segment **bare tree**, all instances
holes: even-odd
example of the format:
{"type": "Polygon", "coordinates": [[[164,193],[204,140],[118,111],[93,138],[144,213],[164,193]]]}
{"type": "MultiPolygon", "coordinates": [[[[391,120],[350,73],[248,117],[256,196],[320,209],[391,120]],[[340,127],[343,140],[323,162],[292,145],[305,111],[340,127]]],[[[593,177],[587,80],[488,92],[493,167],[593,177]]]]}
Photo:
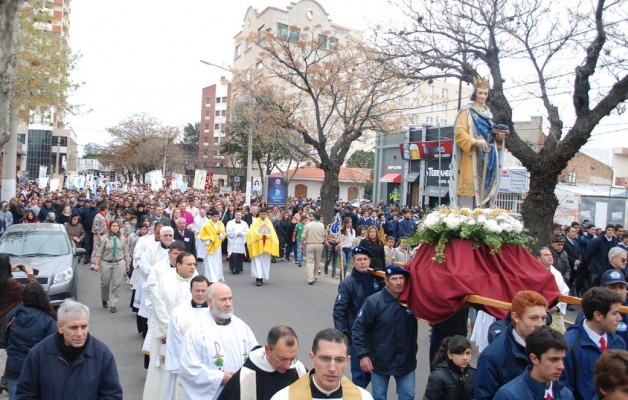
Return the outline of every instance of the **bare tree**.
{"type": "Polygon", "coordinates": [[[375,60],[374,53],[362,43],[349,37],[334,37],[334,33],[321,31],[318,27],[301,29],[298,35],[292,34],[285,38],[279,37],[268,31],[259,40],[256,35],[250,39],[261,49],[260,61],[263,65],[262,77],[248,71],[243,71],[235,75],[236,90],[244,91],[247,95],[257,98],[259,93],[273,93],[269,110],[278,125],[286,129],[285,143],[301,153],[303,157],[324,171],[325,175],[320,195],[323,216],[330,221],[333,215],[333,207],[339,193],[339,172],[352,143],[361,139],[367,131],[390,132],[401,129],[401,120],[397,115],[397,99],[407,87],[396,75],[375,60]]]}
{"type": "Polygon", "coordinates": [[[422,0],[412,2],[406,1],[402,8],[408,25],[391,29],[376,38],[385,59],[393,61],[406,78],[421,80],[441,78],[457,78],[470,84],[474,76],[488,74],[493,84],[489,105],[497,123],[508,124],[511,134],[506,141],[506,148],[516,156],[530,173],[530,189],[523,206],[523,215],[526,225],[541,244],[548,242],[554,213],[558,204],[554,191],[560,174],[570,160],[589,139],[595,127],[614,110],[622,111],[622,104],[628,97],[628,65],[626,50],[627,9],[625,0],[596,0],[592,2],[528,0],[479,0],[435,1],[422,0]],[[523,101],[542,105],[549,123],[549,135],[538,152],[518,136],[512,121],[513,107],[523,101]],[[569,111],[563,104],[569,104],[569,95],[573,108],[569,111]],[[574,121],[569,128],[565,127],[565,119],[574,121]]]}
{"type": "Polygon", "coordinates": [[[180,154],[178,147],[172,145],[180,134],[178,128],[159,125],[156,119],[145,114],[136,114],[127,118],[114,127],[106,128],[112,138],[104,153],[100,153],[100,158],[108,161],[117,169],[128,176],[135,173],[143,177],[147,172],[162,168],[165,155],[171,160],[170,164],[174,165],[182,163],[176,159],[180,154]]]}

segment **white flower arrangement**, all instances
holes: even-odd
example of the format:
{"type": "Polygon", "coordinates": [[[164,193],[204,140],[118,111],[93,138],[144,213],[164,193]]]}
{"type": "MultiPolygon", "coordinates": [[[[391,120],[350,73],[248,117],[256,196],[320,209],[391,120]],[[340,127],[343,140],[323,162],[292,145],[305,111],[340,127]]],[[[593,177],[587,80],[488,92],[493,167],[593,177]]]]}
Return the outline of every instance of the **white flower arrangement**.
{"type": "Polygon", "coordinates": [[[492,252],[497,252],[503,244],[514,244],[529,247],[534,243],[534,239],[524,232],[523,224],[505,210],[501,209],[477,208],[472,210],[468,208],[455,209],[443,207],[428,214],[423,220],[422,227],[412,238],[413,244],[425,243],[436,246],[436,254],[433,259],[440,263],[445,262],[444,246],[449,239],[458,238],[473,241],[476,248],[482,243],[490,247],[492,252]]]}

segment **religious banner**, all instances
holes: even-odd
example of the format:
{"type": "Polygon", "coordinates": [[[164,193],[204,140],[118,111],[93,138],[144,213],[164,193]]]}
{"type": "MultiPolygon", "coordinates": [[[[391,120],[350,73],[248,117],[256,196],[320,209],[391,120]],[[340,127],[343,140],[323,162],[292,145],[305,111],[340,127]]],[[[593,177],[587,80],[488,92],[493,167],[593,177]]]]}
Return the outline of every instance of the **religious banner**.
{"type": "Polygon", "coordinates": [[[283,177],[269,177],[268,180],[267,204],[270,205],[285,205],[287,200],[286,195],[286,186],[285,181],[283,177]]]}
{"type": "Polygon", "coordinates": [[[258,193],[262,191],[262,181],[261,177],[253,177],[253,182],[252,191],[254,192],[258,192],[258,193]]]}
{"type": "Polygon", "coordinates": [[[59,188],[59,179],[55,178],[56,179],[50,179],[50,191],[53,192],[57,191],[59,188]]]}
{"type": "Polygon", "coordinates": [[[206,172],[205,184],[203,189],[207,192],[210,193],[213,191],[213,172],[206,172]]]}
{"type": "Polygon", "coordinates": [[[149,183],[151,187],[151,190],[161,190],[163,187],[163,178],[162,171],[160,170],[153,170],[146,174],[145,178],[145,182],[149,183]]]}
{"type": "Polygon", "coordinates": [[[193,189],[200,190],[201,190],[205,189],[207,173],[207,171],[203,170],[196,169],[193,184],[193,189]]]}
{"type": "Polygon", "coordinates": [[[453,151],[453,140],[442,140],[440,141],[429,141],[405,143],[399,144],[402,159],[407,160],[415,160],[435,158],[441,157],[444,158],[451,158],[453,151]]]}

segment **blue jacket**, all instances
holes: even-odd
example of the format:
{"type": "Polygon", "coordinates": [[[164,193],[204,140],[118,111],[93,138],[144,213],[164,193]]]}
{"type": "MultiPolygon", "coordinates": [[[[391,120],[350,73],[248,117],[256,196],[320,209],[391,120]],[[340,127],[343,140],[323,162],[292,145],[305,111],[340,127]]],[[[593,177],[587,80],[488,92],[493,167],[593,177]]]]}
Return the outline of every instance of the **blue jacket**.
{"type": "Polygon", "coordinates": [[[415,220],[403,218],[399,220],[398,225],[398,234],[399,238],[404,237],[402,236],[410,237],[413,235],[416,230],[416,225],[415,220]]]}
{"type": "Polygon", "coordinates": [[[28,307],[22,304],[11,310],[5,317],[0,334],[0,344],[5,345],[7,349],[7,360],[6,369],[18,373],[21,371],[23,364],[30,349],[43,339],[57,331],[55,319],[38,308],[28,307]],[[10,322],[11,324],[7,331],[7,326],[10,322]]]}
{"type": "MultiPolygon", "coordinates": [[[[561,376],[561,381],[573,391],[574,395],[579,395],[584,399],[592,399],[595,394],[595,390],[593,382],[593,368],[595,363],[602,354],[600,347],[590,339],[583,326],[584,320],[568,328],[564,336],[570,348],[566,355],[565,368],[561,376]]],[[[620,349],[625,350],[626,346],[622,338],[615,334],[607,333],[607,349],[620,349]]]]}
{"type": "Polygon", "coordinates": [[[333,315],[334,327],[344,333],[351,342],[351,329],[355,321],[357,315],[367,296],[361,279],[370,279],[373,285],[373,293],[380,289],[378,282],[374,277],[371,277],[369,272],[361,274],[356,271],[352,270],[351,274],[341,282],[338,288],[338,292],[333,309],[333,315]]]}
{"type": "Polygon", "coordinates": [[[360,311],[352,328],[352,341],[359,359],[368,356],[372,361],[375,373],[382,375],[403,375],[416,369],[416,354],[418,349],[417,340],[418,326],[416,318],[411,310],[402,306],[397,299],[385,288],[366,299],[360,311]]]}
{"type": "Polygon", "coordinates": [[[615,247],[619,241],[614,235],[610,241],[607,239],[604,233],[602,234],[593,238],[586,250],[585,259],[590,273],[594,273],[600,275],[606,270],[612,268],[609,259],[608,254],[611,248],[615,247]]]}
{"type": "Polygon", "coordinates": [[[95,399],[104,400],[123,399],[123,394],[118,375],[116,364],[113,355],[106,345],[91,335],[87,341],[83,352],[70,366],[63,358],[55,343],[58,335],[50,335],[38,344],[29,352],[19,378],[17,389],[17,400],[76,400],[95,399]]]}
{"type": "Polygon", "coordinates": [[[529,363],[528,358],[525,353],[525,349],[514,340],[512,325],[505,332],[497,336],[494,340],[481,354],[478,360],[475,390],[475,400],[479,400],[492,399],[499,388],[522,374],[529,363]]]}
{"type": "MultiPolygon", "coordinates": [[[[546,384],[535,380],[530,375],[530,366],[522,374],[499,389],[495,395],[494,400],[516,400],[539,399],[544,399],[546,384]]],[[[575,399],[571,391],[565,385],[558,381],[552,383],[552,400],[573,400],[575,399]]]]}

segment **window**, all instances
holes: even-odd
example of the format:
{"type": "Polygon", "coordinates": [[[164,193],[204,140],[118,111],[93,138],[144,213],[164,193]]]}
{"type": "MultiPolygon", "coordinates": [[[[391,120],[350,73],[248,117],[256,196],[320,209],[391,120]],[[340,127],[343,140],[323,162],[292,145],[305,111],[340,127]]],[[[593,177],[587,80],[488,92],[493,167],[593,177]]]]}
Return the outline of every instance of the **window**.
{"type": "Polygon", "coordinates": [[[420,91],[420,83],[416,82],[413,85],[413,90],[416,94],[417,93],[420,91]]]}
{"type": "Polygon", "coordinates": [[[211,98],[209,97],[205,97],[205,102],[206,106],[210,106],[211,104],[211,98]]]}
{"type": "Polygon", "coordinates": [[[327,49],[328,43],[328,39],[326,35],[320,34],[318,36],[318,40],[321,48],[327,49]]]}
{"type": "Polygon", "coordinates": [[[205,118],[209,118],[210,116],[210,110],[206,110],[205,113],[205,118]]]}
{"type": "Polygon", "coordinates": [[[215,116],[218,116],[216,117],[220,116],[220,110],[216,110],[215,112],[215,116]]]}
{"type": "Polygon", "coordinates": [[[241,45],[238,44],[235,49],[235,57],[239,57],[241,54],[241,45]]]}
{"type": "Polygon", "coordinates": [[[433,122],[433,118],[431,117],[426,117],[426,123],[428,124],[432,124],[433,122]]]}
{"type": "Polygon", "coordinates": [[[412,104],[411,107],[413,108],[417,108],[419,104],[418,99],[419,98],[415,98],[412,100],[412,104]]]}
{"type": "Polygon", "coordinates": [[[26,134],[18,134],[17,139],[18,142],[24,144],[26,144],[26,134]]]}
{"type": "Polygon", "coordinates": [[[411,118],[410,123],[411,125],[415,125],[417,124],[418,116],[419,115],[412,115],[411,118]]]}
{"type": "Polygon", "coordinates": [[[397,106],[399,107],[403,107],[404,103],[404,100],[402,96],[398,96],[397,99],[397,106]]]}
{"type": "Polygon", "coordinates": [[[214,129],[216,130],[220,130],[220,125],[221,124],[217,123],[214,125],[214,129]]]}
{"type": "Polygon", "coordinates": [[[447,101],[443,100],[442,101],[441,106],[441,110],[442,112],[446,112],[447,110],[447,101]]]}
{"type": "Polygon", "coordinates": [[[204,131],[207,131],[205,132],[209,131],[209,123],[205,123],[204,126],[204,131]]]}
{"type": "Polygon", "coordinates": [[[203,141],[203,146],[206,147],[210,146],[209,145],[209,143],[205,141],[204,143],[203,141]]]}
{"type": "Polygon", "coordinates": [[[434,94],[434,87],[433,85],[429,85],[428,88],[428,96],[433,96],[434,94]]]}
{"type": "Polygon", "coordinates": [[[289,36],[289,26],[285,24],[279,23],[278,22],[277,29],[277,36],[278,38],[287,39],[289,36]]]}
{"type": "Polygon", "coordinates": [[[300,29],[296,27],[291,26],[290,29],[289,37],[289,41],[293,41],[294,42],[299,40],[300,34],[300,29]]]}
{"type": "Polygon", "coordinates": [[[220,145],[221,143],[221,137],[214,137],[213,140],[213,144],[216,145],[220,145]]]}
{"type": "Polygon", "coordinates": [[[227,101],[227,97],[222,97],[222,103],[225,103],[226,105],[227,101]]]}
{"type": "Polygon", "coordinates": [[[334,38],[329,38],[328,43],[328,49],[330,50],[334,50],[336,46],[336,39],[334,38]]]}
{"type": "Polygon", "coordinates": [[[448,89],[446,88],[442,88],[441,97],[444,99],[448,99],[448,89]]]}
{"type": "Polygon", "coordinates": [[[265,25],[261,25],[258,29],[257,31],[258,41],[262,39],[264,37],[265,25]]]}
{"type": "Polygon", "coordinates": [[[428,108],[429,112],[433,112],[434,110],[434,105],[432,101],[429,101],[428,104],[428,108]]]}
{"type": "Polygon", "coordinates": [[[61,146],[63,147],[67,146],[67,138],[65,137],[53,136],[52,139],[52,146],[61,146]]]}
{"type": "Polygon", "coordinates": [[[219,104],[217,103],[221,103],[221,98],[219,97],[216,98],[216,103],[219,104]]]}
{"type": "Polygon", "coordinates": [[[226,116],[226,112],[228,111],[224,110],[221,110],[221,116],[226,116]]]}

